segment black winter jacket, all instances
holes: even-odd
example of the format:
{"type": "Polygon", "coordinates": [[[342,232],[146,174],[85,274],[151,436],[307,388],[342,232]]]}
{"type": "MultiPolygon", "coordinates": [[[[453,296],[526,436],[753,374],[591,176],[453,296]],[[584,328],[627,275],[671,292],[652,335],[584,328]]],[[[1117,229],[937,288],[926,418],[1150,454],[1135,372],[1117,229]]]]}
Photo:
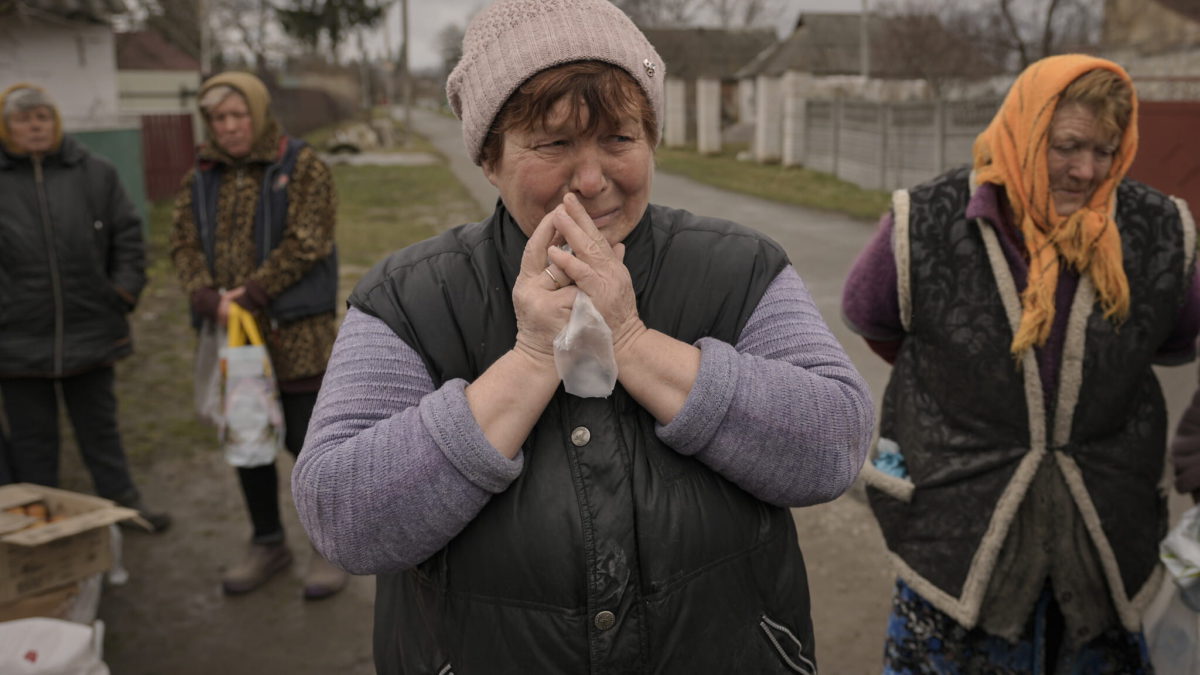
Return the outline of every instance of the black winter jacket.
{"type": "Polygon", "coordinates": [[[63,377],[111,363],[131,353],[132,348],[126,314],[132,310],[145,283],[142,222],[110,163],[92,155],[71,137],[64,137],[60,149],[37,162],[29,157],[11,154],[0,146],[0,377],[63,377]]]}

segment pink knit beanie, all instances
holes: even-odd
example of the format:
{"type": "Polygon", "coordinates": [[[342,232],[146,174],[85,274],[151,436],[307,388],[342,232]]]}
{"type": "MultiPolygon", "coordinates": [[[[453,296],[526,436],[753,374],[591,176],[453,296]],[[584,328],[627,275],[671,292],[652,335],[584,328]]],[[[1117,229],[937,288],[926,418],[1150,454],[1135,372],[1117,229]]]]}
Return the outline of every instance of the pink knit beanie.
{"type": "Polygon", "coordinates": [[[448,78],[447,93],[451,108],[462,122],[463,136],[469,155],[478,165],[484,140],[502,106],[520,85],[541,71],[571,62],[590,60],[602,61],[626,70],[642,88],[653,110],[661,135],[665,68],[660,57],[644,35],[622,11],[606,0],[498,0],[476,15],[465,32],[461,59],[448,78]]]}

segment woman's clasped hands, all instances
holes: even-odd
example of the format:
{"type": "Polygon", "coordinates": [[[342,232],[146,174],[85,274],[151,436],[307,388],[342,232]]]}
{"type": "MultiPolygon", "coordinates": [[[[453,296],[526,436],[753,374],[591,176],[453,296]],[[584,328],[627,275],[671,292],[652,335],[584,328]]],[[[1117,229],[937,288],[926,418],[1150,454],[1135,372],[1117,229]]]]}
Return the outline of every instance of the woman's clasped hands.
{"type": "Polygon", "coordinates": [[[612,332],[614,352],[618,353],[647,330],[638,315],[631,277],[623,262],[625,248],[623,243],[610,244],[574,194],[568,192],[562,203],[545,216],[531,235],[524,250],[520,274],[512,292],[518,328],[517,349],[540,361],[553,362],[554,339],[568,322],[578,291],[586,293],[612,332]],[[561,248],[563,241],[569,246],[570,251],[561,248]]]}

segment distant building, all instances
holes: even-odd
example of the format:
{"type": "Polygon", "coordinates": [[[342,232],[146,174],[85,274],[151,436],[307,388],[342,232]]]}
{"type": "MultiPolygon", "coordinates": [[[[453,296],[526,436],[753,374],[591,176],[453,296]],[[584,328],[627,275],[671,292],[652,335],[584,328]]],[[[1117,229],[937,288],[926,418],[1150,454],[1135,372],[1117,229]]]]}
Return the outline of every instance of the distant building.
{"type": "Polygon", "coordinates": [[[664,142],[668,145],[682,145],[695,140],[703,153],[719,151],[721,130],[742,120],[738,99],[737,73],[744,64],[777,40],[774,29],[656,28],[648,28],[643,31],[666,64],[666,117],[664,142]]]}
{"type": "Polygon", "coordinates": [[[758,161],[789,161],[788,144],[800,134],[794,127],[803,124],[804,99],[845,97],[880,102],[928,100],[945,95],[947,90],[968,87],[980,90],[973,95],[1001,93],[1011,79],[1002,77],[993,84],[991,80],[1004,71],[1000,65],[992,62],[967,41],[929,17],[885,17],[868,14],[865,23],[861,14],[803,13],[790,36],[764,51],[738,71],[745,101],[754,100],[755,124],[753,151],[758,161]]]}
{"type": "Polygon", "coordinates": [[[1102,33],[1102,55],[1122,64],[1134,79],[1140,97],[1146,100],[1200,100],[1200,5],[1193,0],[1106,0],[1102,33]]]}
{"type": "Polygon", "coordinates": [[[201,81],[200,65],[199,61],[168,41],[159,32],[147,30],[116,34],[116,58],[118,74],[118,103],[121,114],[135,115],[158,114],[187,114],[193,118],[193,138],[199,139],[203,128],[196,104],[196,98],[201,81]]]}
{"type": "Polygon", "coordinates": [[[75,130],[112,127],[117,124],[118,112],[117,82],[113,30],[110,23],[111,16],[126,11],[120,0],[0,0],[0,88],[22,81],[29,81],[45,88],[57,103],[66,129],[75,130]]]}
{"type": "Polygon", "coordinates": [[[115,44],[111,18],[126,11],[121,0],[0,0],[0,89],[19,82],[29,82],[44,88],[56,103],[66,131],[96,154],[113,162],[129,196],[145,218],[146,206],[141,130],[136,120],[123,119],[119,113],[115,44]]]}

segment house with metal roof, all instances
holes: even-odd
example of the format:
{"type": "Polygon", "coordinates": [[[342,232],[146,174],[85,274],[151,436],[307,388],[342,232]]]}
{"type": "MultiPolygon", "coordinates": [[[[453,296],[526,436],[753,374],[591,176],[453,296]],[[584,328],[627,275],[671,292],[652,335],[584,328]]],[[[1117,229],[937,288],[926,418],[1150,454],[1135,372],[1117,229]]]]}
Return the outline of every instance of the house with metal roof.
{"type": "Polygon", "coordinates": [[[45,88],[57,102],[66,127],[75,130],[110,126],[116,123],[118,112],[115,54],[111,17],[126,10],[121,0],[7,0],[0,3],[0,88],[23,80],[33,82],[45,88]]]}
{"type": "Polygon", "coordinates": [[[664,61],[666,73],[664,142],[673,147],[696,141],[701,152],[715,152],[720,150],[721,130],[740,121],[742,109],[739,105],[737,74],[744,64],[777,40],[774,29],[662,28],[648,28],[643,31],[664,61]]]}
{"type": "Polygon", "coordinates": [[[760,161],[787,161],[786,128],[805,99],[848,97],[880,102],[931,100],[948,86],[995,76],[1003,72],[1003,65],[989,61],[988,56],[929,16],[889,16],[836,13],[805,13],[800,15],[792,33],[748,62],[737,74],[745,90],[752,90],[755,107],[754,156],[760,161]]]}

